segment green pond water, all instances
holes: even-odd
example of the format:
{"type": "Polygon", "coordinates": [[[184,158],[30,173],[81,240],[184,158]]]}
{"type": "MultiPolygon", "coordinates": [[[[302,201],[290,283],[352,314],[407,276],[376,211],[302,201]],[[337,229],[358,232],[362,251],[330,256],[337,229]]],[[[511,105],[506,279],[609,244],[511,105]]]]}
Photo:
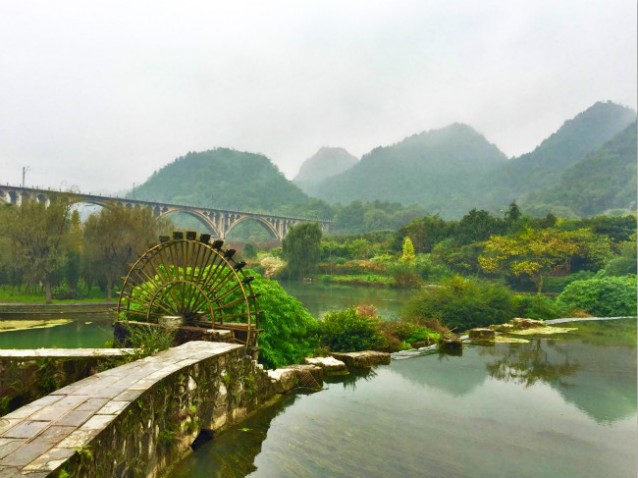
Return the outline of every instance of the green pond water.
{"type": "Polygon", "coordinates": [[[636,363],[636,320],[626,320],[573,324],[580,329],[567,335],[532,338],[529,344],[500,344],[493,346],[466,346],[462,356],[423,355],[399,360],[377,368],[364,377],[351,375],[330,380],[322,392],[291,395],[281,402],[222,433],[181,462],[170,478],[203,477],[427,477],[634,478],[637,470],[636,363]]]}
{"type": "MultiPolygon", "coordinates": [[[[70,318],[70,323],[47,328],[37,328],[24,330],[6,331],[0,332],[0,349],[57,348],[97,348],[104,347],[107,341],[112,341],[113,337],[112,320],[103,318],[95,319],[88,317],[70,318]]],[[[51,320],[59,320],[58,316],[51,320]]]]}
{"type": "Polygon", "coordinates": [[[398,320],[402,305],[415,294],[414,290],[378,288],[326,284],[283,281],[281,284],[288,293],[300,299],[312,314],[318,317],[331,310],[338,310],[359,305],[374,305],[377,309],[379,315],[387,320],[398,320]]]}

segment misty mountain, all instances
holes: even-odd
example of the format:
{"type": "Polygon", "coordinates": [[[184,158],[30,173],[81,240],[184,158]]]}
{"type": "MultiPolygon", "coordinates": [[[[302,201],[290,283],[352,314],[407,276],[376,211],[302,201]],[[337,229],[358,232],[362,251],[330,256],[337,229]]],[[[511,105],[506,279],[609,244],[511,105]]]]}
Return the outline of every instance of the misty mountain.
{"type": "Polygon", "coordinates": [[[556,185],[530,194],[525,202],[541,207],[560,206],[570,208],[577,216],[590,216],[602,213],[610,209],[635,209],[637,192],[637,125],[635,121],[619,134],[600,148],[564,171],[556,185]]]}
{"type": "Polygon", "coordinates": [[[202,152],[191,152],[169,164],[153,174],[146,182],[136,188],[128,195],[137,199],[154,200],[172,203],[225,209],[286,214],[307,214],[315,201],[311,199],[295,185],[287,179],[269,159],[262,155],[221,148],[202,152]]]}
{"type": "Polygon", "coordinates": [[[474,193],[487,173],[505,165],[507,158],[498,148],[469,126],[456,123],[444,128],[425,132],[409,137],[398,143],[387,147],[378,147],[362,157],[360,161],[347,171],[322,181],[318,187],[318,197],[330,202],[349,202],[355,200],[368,201],[379,200],[422,205],[432,212],[437,212],[447,217],[462,215],[474,206],[477,199],[474,193]]]}
{"type": "Polygon", "coordinates": [[[509,161],[504,169],[493,178],[492,188],[503,189],[519,198],[522,193],[545,188],[557,183],[564,171],[582,159],[588,154],[596,150],[623,130],[636,119],[636,113],[631,109],[609,102],[597,102],[592,106],[566,122],[556,131],[531,152],[509,161]]]}
{"type": "Polygon", "coordinates": [[[321,147],[319,151],[302,163],[298,173],[293,180],[303,191],[310,195],[315,195],[317,192],[317,187],[321,181],[341,173],[353,167],[359,160],[343,148],[329,147],[321,147]]]}

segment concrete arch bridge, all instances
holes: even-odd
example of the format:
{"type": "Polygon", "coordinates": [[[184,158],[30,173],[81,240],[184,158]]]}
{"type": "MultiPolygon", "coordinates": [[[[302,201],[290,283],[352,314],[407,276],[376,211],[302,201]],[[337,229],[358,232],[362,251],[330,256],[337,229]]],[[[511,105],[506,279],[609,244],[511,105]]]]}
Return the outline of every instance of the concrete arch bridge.
{"type": "Polygon", "coordinates": [[[223,239],[238,225],[247,221],[252,221],[261,225],[275,238],[279,240],[283,239],[291,226],[306,222],[319,223],[323,232],[328,230],[330,221],[241,211],[201,207],[132,199],[75,192],[66,192],[49,189],[43,189],[4,185],[0,185],[0,201],[12,204],[19,204],[26,199],[33,199],[39,202],[47,203],[57,196],[70,197],[72,203],[86,203],[108,208],[112,205],[117,204],[127,207],[150,208],[156,217],[164,217],[179,213],[186,214],[193,217],[203,224],[211,235],[223,239]]]}

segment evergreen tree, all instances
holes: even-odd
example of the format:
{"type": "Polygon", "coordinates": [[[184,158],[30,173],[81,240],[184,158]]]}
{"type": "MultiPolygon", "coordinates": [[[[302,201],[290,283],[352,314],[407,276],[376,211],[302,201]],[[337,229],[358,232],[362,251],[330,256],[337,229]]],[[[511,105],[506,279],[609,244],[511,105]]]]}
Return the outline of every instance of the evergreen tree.
{"type": "Polygon", "coordinates": [[[401,261],[406,264],[414,264],[416,257],[414,247],[412,242],[410,238],[406,236],[403,243],[402,254],[401,261]]]}

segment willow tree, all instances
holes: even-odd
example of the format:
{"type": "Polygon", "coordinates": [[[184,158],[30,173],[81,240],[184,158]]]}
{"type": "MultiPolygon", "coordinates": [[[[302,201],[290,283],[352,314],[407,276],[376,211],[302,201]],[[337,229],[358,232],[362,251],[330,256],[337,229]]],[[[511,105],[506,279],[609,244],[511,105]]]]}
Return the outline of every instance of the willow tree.
{"type": "Polygon", "coordinates": [[[24,198],[20,206],[9,206],[4,209],[3,218],[3,232],[9,243],[11,262],[11,266],[20,271],[27,282],[34,284],[43,284],[45,293],[45,299],[48,304],[52,301],[52,280],[54,272],[60,269],[66,264],[70,239],[71,216],[70,207],[70,201],[65,197],[52,198],[49,204],[24,198]]]}
{"type": "Polygon", "coordinates": [[[282,254],[287,263],[287,273],[290,278],[301,278],[308,274],[313,273],[321,256],[321,246],[320,246],[322,234],[319,224],[313,223],[302,223],[291,228],[285,237],[282,242],[282,254]]]}

